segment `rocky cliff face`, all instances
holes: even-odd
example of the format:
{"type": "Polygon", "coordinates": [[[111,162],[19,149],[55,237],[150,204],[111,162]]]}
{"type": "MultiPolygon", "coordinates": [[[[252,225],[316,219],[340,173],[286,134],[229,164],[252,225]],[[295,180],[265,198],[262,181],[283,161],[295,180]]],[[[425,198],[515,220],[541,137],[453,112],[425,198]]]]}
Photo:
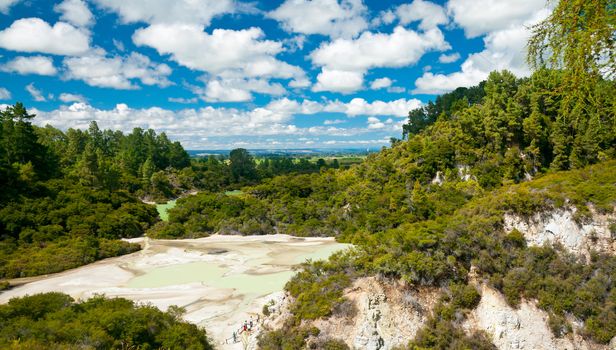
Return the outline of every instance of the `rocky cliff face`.
{"type": "MultiPolygon", "coordinates": [[[[336,314],[328,318],[305,323],[320,329],[318,338],[343,340],[351,349],[384,350],[406,345],[413,338],[429,316],[439,296],[439,289],[428,289],[410,290],[399,285],[383,282],[374,277],[360,278],[345,292],[345,296],[356,309],[346,314],[336,314]]],[[[481,290],[482,298],[478,306],[468,314],[463,326],[469,334],[484,330],[498,349],[505,350],[616,350],[616,339],[609,345],[601,345],[585,340],[578,334],[575,320],[570,320],[574,327],[573,334],[560,338],[554,336],[548,325],[548,314],[537,307],[534,301],[523,301],[517,309],[509,306],[501,293],[481,283],[476,287],[481,290]]],[[[272,308],[274,312],[265,322],[266,328],[274,329],[282,327],[285,318],[291,316],[287,309],[290,298],[279,298],[272,308]]],[[[310,342],[319,343],[319,339],[311,339],[310,342]]]]}
{"type": "Polygon", "coordinates": [[[560,243],[566,249],[576,254],[588,256],[592,250],[612,254],[616,253],[616,242],[613,231],[616,220],[616,210],[608,214],[601,214],[591,207],[591,217],[580,222],[575,221],[577,210],[574,206],[536,214],[528,218],[515,215],[505,215],[504,222],[504,227],[507,232],[516,229],[524,234],[528,244],[532,246],[538,246],[547,243],[560,243]]]}
{"type": "MultiPolygon", "coordinates": [[[[343,340],[351,349],[382,350],[406,345],[417,333],[431,313],[439,297],[440,290],[436,288],[411,289],[396,282],[382,281],[373,276],[357,279],[344,295],[348,301],[341,310],[336,310],[331,317],[306,323],[320,329],[319,338],[343,340]]],[[[479,330],[487,333],[496,347],[503,350],[517,349],[540,350],[564,349],[569,350],[616,350],[616,336],[609,345],[596,344],[585,339],[578,333],[581,323],[574,319],[569,320],[573,327],[573,333],[558,339],[549,328],[548,314],[537,307],[533,300],[524,300],[517,309],[509,306],[501,293],[471,276],[471,280],[481,292],[482,297],[478,306],[468,314],[463,326],[469,335],[479,330]]],[[[505,216],[505,231],[516,229],[523,233],[529,245],[560,243],[569,251],[588,257],[592,250],[616,254],[616,243],[612,232],[616,218],[616,213],[602,214],[591,208],[592,217],[582,222],[576,222],[576,208],[571,207],[537,214],[529,218],[511,215],[505,216]]],[[[289,297],[280,300],[272,307],[275,313],[265,321],[270,328],[281,328],[285,318],[291,316],[288,311],[289,297]]],[[[319,339],[311,339],[317,344],[319,339]]]]}
{"type": "Polygon", "coordinates": [[[485,285],[480,285],[482,298],[478,306],[467,317],[464,327],[469,333],[479,330],[486,331],[497,348],[502,350],[525,349],[531,350],[535,349],[590,350],[608,350],[609,346],[596,344],[586,341],[574,330],[574,334],[561,338],[555,338],[548,325],[548,316],[546,312],[540,309],[531,301],[523,301],[517,310],[507,304],[503,295],[497,291],[485,285]]]}
{"type": "MultiPolygon", "coordinates": [[[[305,324],[317,327],[320,331],[318,338],[309,341],[317,343],[325,339],[338,339],[344,341],[351,349],[384,350],[405,345],[412,339],[430,314],[440,292],[437,288],[412,290],[397,283],[379,281],[376,277],[367,277],[356,280],[351,287],[347,288],[344,295],[348,301],[337,309],[331,317],[308,322],[305,324]]],[[[276,304],[271,307],[273,314],[265,320],[264,327],[272,329],[283,327],[285,318],[292,316],[288,313],[289,298],[277,300],[276,304]]]]}
{"type": "Polygon", "coordinates": [[[369,350],[388,349],[405,344],[414,337],[429,315],[438,297],[438,292],[437,288],[431,289],[410,290],[398,284],[385,283],[372,277],[358,279],[344,294],[349,304],[344,312],[336,312],[330,319],[313,321],[313,325],[320,329],[320,337],[340,339],[352,348],[369,350]]]}

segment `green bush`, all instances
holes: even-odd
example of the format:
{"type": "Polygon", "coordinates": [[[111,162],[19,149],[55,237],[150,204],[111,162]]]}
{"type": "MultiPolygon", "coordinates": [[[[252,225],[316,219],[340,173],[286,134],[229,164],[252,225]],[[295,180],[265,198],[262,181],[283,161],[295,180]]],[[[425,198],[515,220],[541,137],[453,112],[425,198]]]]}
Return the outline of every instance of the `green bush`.
{"type": "Polygon", "coordinates": [[[60,293],[46,293],[11,299],[6,305],[0,305],[0,348],[10,348],[16,344],[23,348],[106,348],[134,348],[151,349],[155,348],[176,349],[212,349],[204,331],[195,326],[181,320],[181,309],[171,307],[169,312],[163,312],[152,306],[139,306],[128,300],[119,298],[109,299],[99,296],[77,303],[70,296],[60,293]]]}

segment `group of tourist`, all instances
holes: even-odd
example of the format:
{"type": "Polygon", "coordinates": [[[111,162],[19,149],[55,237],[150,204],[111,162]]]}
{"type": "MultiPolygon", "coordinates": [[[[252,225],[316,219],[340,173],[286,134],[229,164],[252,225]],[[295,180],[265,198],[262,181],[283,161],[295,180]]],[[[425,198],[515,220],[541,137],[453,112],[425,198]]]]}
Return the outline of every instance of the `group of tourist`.
{"type": "MultiPolygon", "coordinates": [[[[241,334],[252,331],[253,327],[257,327],[256,326],[260,320],[260,315],[257,314],[256,322],[254,319],[253,321],[253,315],[252,317],[251,315],[249,320],[245,320],[240,326],[237,331],[232,332],[232,336],[230,339],[234,343],[237,343],[239,338],[241,334]]],[[[229,339],[226,339],[226,343],[229,340],[229,339]]]]}

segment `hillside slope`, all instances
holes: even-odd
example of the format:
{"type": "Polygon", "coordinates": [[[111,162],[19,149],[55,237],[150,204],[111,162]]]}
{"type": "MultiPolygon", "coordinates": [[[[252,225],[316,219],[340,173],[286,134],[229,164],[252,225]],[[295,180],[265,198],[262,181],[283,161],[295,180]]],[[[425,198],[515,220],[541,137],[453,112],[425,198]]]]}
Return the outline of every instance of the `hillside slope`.
{"type": "Polygon", "coordinates": [[[286,287],[292,300],[286,306],[286,320],[271,323],[283,328],[262,336],[261,348],[276,348],[276,331],[289,336],[314,327],[319,330],[304,334],[306,343],[324,344],[333,339],[341,340],[351,348],[389,349],[396,346],[439,348],[459,347],[513,349],[609,349],[608,343],[616,342],[616,286],[611,277],[616,273],[616,190],[616,161],[609,161],[583,169],[550,174],[532,181],[510,185],[474,198],[451,215],[424,222],[410,224],[368,237],[351,253],[335,257],[329,262],[308,264],[286,287]],[[574,237],[585,245],[567,245],[574,237]],[[575,214],[562,221],[563,213],[575,214]],[[548,237],[539,243],[537,236],[548,237]]]}

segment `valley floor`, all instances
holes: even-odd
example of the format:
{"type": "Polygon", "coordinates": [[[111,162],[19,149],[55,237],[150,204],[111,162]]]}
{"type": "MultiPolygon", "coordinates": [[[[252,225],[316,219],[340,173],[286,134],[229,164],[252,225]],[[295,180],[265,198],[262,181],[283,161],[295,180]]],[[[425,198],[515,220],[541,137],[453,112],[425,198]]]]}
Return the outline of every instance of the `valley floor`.
{"type": "MultiPolygon", "coordinates": [[[[0,294],[0,303],[6,303],[10,298],[51,291],[61,291],[77,299],[84,299],[96,294],[104,294],[109,297],[121,297],[145,303],[150,303],[164,310],[173,304],[186,308],[184,319],[205,327],[210,338],[221,348],[238,349],[243,348],[240,335],[235,345],[223,345],[252,315],[255,322],[264,304],[271,299],[281,299],[283,286],[292,275],[294,266],[308,259],[325,258],[335,251],[349,246],[337,243],[333,238],[300,238],[283,235],[255,236],[223,236],[215,235],[207,238],[179,240],[156,240],[141,238],[130,240],[142,244],[143,250],[132,254],[104,260],[75,269],[52,275],[17,281],[18,286],[0,294]]],[[[252,335],[248,341],[255,342],[252,335]]]]}

